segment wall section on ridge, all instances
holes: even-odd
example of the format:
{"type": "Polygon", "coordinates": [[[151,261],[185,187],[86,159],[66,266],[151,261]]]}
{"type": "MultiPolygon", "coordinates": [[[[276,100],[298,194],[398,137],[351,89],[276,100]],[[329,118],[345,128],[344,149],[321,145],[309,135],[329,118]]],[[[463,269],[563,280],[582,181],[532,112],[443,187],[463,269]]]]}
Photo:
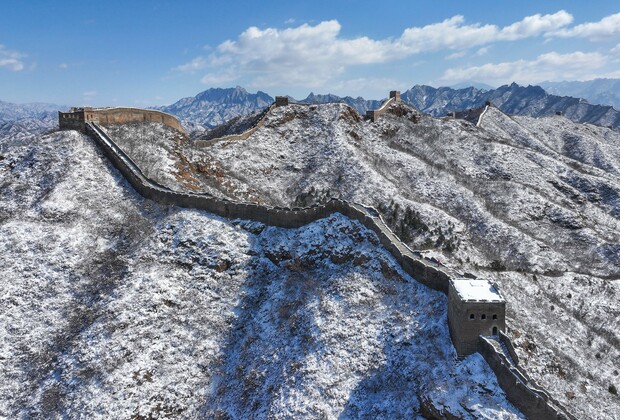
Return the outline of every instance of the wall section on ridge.
{"type": "Polygon", "coordinates": [[[59,112],[59,125],[60,129],[75,129],[83,131],[87,129],[86,124],[91,123],[96,123],[102,125],[151,122],[161,123],[185,134],[185,130],[176,117],[160,111],[126,107],[108,108],[72,108],[71,112],[59,112]]]}

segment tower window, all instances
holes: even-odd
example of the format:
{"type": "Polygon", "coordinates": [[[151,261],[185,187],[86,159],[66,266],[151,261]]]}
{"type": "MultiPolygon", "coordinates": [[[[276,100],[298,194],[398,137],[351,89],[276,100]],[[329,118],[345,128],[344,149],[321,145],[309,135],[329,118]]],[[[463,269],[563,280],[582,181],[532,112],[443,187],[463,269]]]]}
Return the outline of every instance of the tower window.
{"type": "Polygon", "coordinates": [[[473,313],[469,315],[469,319],[471,320],[475,319],[475,315],[473,313]]]}
{"type": "Polygon", "coordinates": [[[493,320],[497,320],[497,314],[493,314],[492,318],[493,320]]]}
{"type": "Polygon", "coordinates": [[[486,314],[482,314],[481,317],[482,320],[485,320],[486,318],[486,314]]]}

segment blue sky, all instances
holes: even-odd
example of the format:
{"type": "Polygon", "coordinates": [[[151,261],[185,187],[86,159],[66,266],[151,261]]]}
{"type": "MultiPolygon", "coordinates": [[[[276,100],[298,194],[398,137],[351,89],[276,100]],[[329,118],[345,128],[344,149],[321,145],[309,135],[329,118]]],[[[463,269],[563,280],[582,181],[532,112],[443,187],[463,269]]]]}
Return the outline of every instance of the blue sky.
{"type": "Polygon", "coordinates": [[[72,105],[122,105],[139,106],[168,104],[211,87],[243,86],[250,91],[262,90],[272,95],[287,94],[301,98],[310,92],[381,98],[391,89],[405,90],[416,84],[453,85],[468,79],[496,86],[513,81],[524,84],[550,80],[584,80],[600,77],[620,77],[620,5],[617,0],[575,1],[393,1],[314,0],[310,1],[153,1],[57,2],[33,0],[6,2],[0,15],[0,100],[12,102],[48,102],[72,105]]]}

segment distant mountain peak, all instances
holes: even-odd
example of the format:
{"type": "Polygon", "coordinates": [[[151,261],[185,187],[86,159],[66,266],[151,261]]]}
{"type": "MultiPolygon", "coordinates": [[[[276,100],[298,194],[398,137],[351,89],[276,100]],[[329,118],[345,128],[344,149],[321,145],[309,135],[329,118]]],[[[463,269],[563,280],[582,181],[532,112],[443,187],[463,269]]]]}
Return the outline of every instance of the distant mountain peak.
{"type": "Polygon", "coordinates": [[[197,94],[193,97],[184,98],[170,105],[157,108],[163,111],[179,117],[187,127],[197,123],[206,127],[214,127],[223,123],[237,116],[250,114],[259,110],[263,109],[273,103],[274,99],[264,92],[249,93],[246,89],[240,86],[232,88],[210,88],[197,94]]]}

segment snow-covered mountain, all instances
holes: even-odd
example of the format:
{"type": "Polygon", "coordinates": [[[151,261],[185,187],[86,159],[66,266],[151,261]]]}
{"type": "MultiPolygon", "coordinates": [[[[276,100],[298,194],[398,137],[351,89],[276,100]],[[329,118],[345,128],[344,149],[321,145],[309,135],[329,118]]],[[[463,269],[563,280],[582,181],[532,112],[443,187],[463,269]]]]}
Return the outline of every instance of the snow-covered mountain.
{"type": "Polygon", "coordinates": [[[345,103],[317,106],[292,105],[274,109],[263,126],[246,141],[223,142],[198,149],[192,142],[176,141],[173,146],[155,134],[148,149],[136,144],[137,135],[111,126],[108,131],[137,162],[147,162],[156,180],[177,190],[205,191],[223,197],[282,206],[309,205],[335,196],[375,206],[394,230],[406,242],[437,257],[450,266],[497,280],[507,297],[510,332],[521,360],[533,377],[580,418],[615,418],[620,409],[617,397],[620,357],[620,308],[617,302],[620,290],[620,138],[618,131],[587,124],[577,124],[562,116],[542,118],[510,117],[493,107],[484,112],[480,128],[462,120],[430,118],[401,103],[375,123],[365,122],[345,103]]]}
{"type": "Polygon", "coordinates": [[[539,86],[520,86],[514,83],[490,90],[480,89],[472,87],[457,90],[447,87],[435,88],[423,85],[417,85],[401,94],[402,99],[424,112],[436,116],[444,116],[447,112],[458,111],[483,106],[485,102],[490,101],[501,110],[510,115],[516,115],[536,117],[553,115],[557,112],[561,112],[568,118],[576,122],[585,122],[607,127],[620,127],[620,112],[610,106],[591,104],[584,100],[575,97],[551,95],[539,86]]]}
{"type": "Polygon", "coordinates": [[[181,99],[173,104],[155,108],[168,113],[177,116],[188,129],[192,130],[201,127],[212,128],[225,122],[237,116],[250,114],[263,109],[271,104],[275,100],[266,93],[259,91],[255,94],[249,93],[242,87],[237,86],[236,88],[212,88],[202,92],[193,97],[188,97],[181,99]]]}
{"type": "MultiPolygon", "coordinates": [[[[0,418],[422,418],[422,413],[437,412],[459,418],[524,418],[508,403],[485,359],[476,354],[459,361],[450,342],[446,321],[446,296],[427,289],[403,273],[389,253],[379,247],[375,234],[339,214],[295,230],[278,229],[249,221],[228,221],[200,211],[158,205],[139,196],[107,161],[91,139],[72,130],[41,136],[28,142],[3,139],[0,160],[0,302],[0,418]]],[[[154,136],[139,144],[151,145],[154,136]]]]}
{"type": "MultiPolygon", "coordinates": [[[[514,83],[494,89],[483,89],[470,86],[466,88],[456,89],[445,87],[436,88],[424,85],[416,85],[401,94],[402,99],[425,113],[435,116],[444,116],[450,112],[481,107],[489,100],[506,114],[538,117],[553,115],[557,112],[561,112],[570,119],[577,122],[586,122],[603,126],[620,127],[620,112],[610,106],[592,104],[575,97],[551,95],[538,86],[523,87],[514,83]]],[[[223,89],[209,89],[195,96],[182,99],[174,104],[155,108],[179,117],[188,130],[200,133],[220,125],[233,118],[259,112],[268,106],[273,102],[273,98],[263,92],[249,93],[241,87],[223,89]]],[[[360,97],[354,98],[350,96],[341,97],[333,94],[317,94],[311,93],[304,99],[289,98],[293,102],[312,104],[341,102],[353,107],[361,116],[368,110],[379,108],[383,100],[370,100],[360,97]]]]}
{"type": "Polygon", "coordinates": [[[50,117],[57,118],[57,111],[65,111],[68,107],[56,104],[42,103],[36,103],[18,104],[0,101],[0,120],[13,121],[30,118],[46,119],[50,117]]]}
{"type": "Polygon", "coordinates": [[[35,136],[56,128],[58,125],[58,111],[65,111],[69,107],[52,104],[41,103],[17,104],[0,101],[0,139],[4,137],[23,138],[35,136]]]}
{"type": "MultiPolygon", "coordinates": [[[[88,137],[70,131],[38,136],[13,124],[8,135],[0,136],[0,265],[4,269],[0,289],[0,409],[2,417],[71,417],[76,411],[87,417],[329,417],[418,417],[430,410],[465,418],[519,418],[479,355],[456,361],[447,330],[444,295],[427,290],[405,274],[363,226],[337,215],[295,230],[276,229],[248,221],[226,221],[203,212],[157,205],[138,196],[108,163],[88,137]]],[[[111,126],[106,130],[153,179],[176,190],[202,191],[232,199],[283,206],[306,206],[335,196],[375,206],[403,241],[450,266],[498,281],[508,302],[509,331],[522,364],[532,377],[580,418],[617,418],[620,354],[620,145],[619,131],[575,122],[561,115],[544,118],[509,116],[492,106],[482,115],[480,127],[463,120],[432,118],[400,103],[374,124],[364,120],[349,106],[339,103],[315,106],[292,105],[274,109],[260,128],[246,141],[222,142],[204,148],[159,124],[111,126]]],[[[507,94],[513,107],[527,109],[527,96],[507,94]]],[[[252,116],[236,120],[237,126],[251,125],[252,116]]]]}
{"type": "Polygon", "coordinates": [[[583,98],[594,104],[610,105],[615,107],[616,110],[620,110],[620,79],[593,79],[595,80],[583,81],[543,82],[539,84],[542,87],[550,94],[583,98]]]}

